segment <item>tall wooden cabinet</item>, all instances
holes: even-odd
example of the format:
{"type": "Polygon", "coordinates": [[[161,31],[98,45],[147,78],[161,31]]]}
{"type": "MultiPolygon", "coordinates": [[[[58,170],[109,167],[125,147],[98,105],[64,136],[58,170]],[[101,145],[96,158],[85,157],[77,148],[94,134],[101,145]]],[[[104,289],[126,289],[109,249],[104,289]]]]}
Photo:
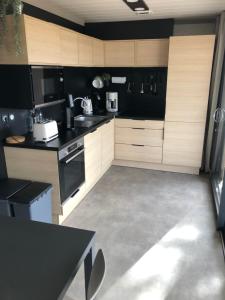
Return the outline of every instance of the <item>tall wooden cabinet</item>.
{"type": "Polygon", "coordinates": [[[210,83],[213,56],[215,39],[214,35],[190,36],[171,37],[170,40],[167,89],[165,127],[163,151],[163,164],[193,167],[197,168],[201,167],[205,127],[210,83]]]}

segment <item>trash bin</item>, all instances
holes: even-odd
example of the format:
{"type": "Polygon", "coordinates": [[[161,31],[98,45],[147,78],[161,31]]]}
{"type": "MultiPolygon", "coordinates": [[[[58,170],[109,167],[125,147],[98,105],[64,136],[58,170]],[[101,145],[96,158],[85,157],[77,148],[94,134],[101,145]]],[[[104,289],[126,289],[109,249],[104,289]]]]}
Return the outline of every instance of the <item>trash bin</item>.
{"type": "Polygon", "coordinates": [[[15,194],[9,199],[13,213],[16,218],[31,220],[49,223],[52,223],[52,197],[51,199],[52,186],[51,184],[35,182],[33,182],[15,194]]]}
{"type": "Polygon", "coordinates": [[[11,216],[11,209],[9,201],[8,201],[10,197],[11,197],[19,191],[23,189],[24,187],[28,186],[31,182],[31,181],[15,179],[3,179],[1,180],[0,181],[0,215],[7,216],[11,216]]]}

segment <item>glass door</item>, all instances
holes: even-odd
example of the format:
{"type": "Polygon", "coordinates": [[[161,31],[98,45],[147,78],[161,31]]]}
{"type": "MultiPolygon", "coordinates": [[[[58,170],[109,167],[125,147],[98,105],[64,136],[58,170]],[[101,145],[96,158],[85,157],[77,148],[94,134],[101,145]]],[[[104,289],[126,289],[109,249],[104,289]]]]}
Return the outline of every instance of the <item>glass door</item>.
{"type": "Polygon", "coordinates": [[[218,228],[224,228],[225,222],[225,60],[224,60],[222,76],[219,95],[217,108],[214,114],[214,134],[212,147],[211,158],[211,181],[213,190],[213,194],[217,210],[218,220],[218,228]]]}

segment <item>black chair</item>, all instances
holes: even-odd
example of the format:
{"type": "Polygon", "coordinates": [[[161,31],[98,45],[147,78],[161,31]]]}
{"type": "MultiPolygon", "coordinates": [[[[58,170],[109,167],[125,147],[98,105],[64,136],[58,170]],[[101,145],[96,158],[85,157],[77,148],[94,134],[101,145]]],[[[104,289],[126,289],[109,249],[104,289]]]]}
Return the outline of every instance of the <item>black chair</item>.
{"type": "Polygon", "coordinates": [[[89,281],[87,293],[87,299],[90,300],[94,300],[100,289],[102,285],[105,275],[105,261],[103,253],[101,249],[100,249],[97,254],[91,271],[90,281],[89,281]]]}

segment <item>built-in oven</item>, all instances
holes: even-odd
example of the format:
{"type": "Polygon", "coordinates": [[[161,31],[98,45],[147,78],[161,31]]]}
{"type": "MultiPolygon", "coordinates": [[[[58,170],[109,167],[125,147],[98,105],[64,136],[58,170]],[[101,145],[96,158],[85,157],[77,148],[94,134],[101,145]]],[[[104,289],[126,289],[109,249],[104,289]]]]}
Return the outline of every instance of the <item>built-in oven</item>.
{"type": "Polygon", "coordinates": [[[64,89],[64,80],[63,67],[51,66],[31,66],[31,75],[33,94],[33,100],[35,107],[40,107],[52,104],[57,102],[61,102],[65,100],[64,89]]]}
{"type": "Polygon", "coordinates": [[[83,138],[77,141],[72,143],[66,147],[59,151],[58,155],[59,163],[59,173],[60,187],[61,201],[62,203],[74,195],[75,195],[79,188],[85,180],[85,172],[84,149],[84,142],[83,138]]]}

